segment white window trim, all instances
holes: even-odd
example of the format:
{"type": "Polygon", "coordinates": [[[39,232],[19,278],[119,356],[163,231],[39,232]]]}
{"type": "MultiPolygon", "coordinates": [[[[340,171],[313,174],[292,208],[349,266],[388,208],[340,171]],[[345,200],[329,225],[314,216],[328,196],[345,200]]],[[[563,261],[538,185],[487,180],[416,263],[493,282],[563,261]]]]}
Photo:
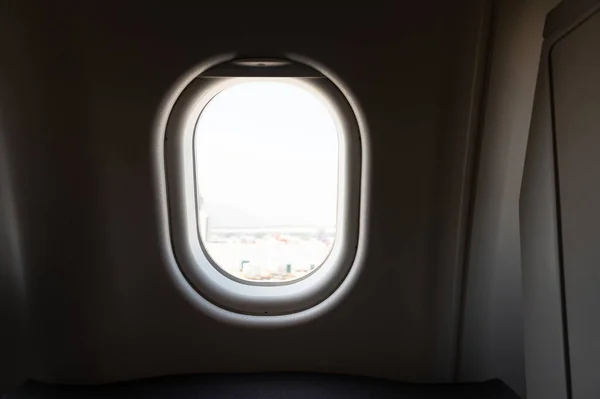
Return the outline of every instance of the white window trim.
{"type": "Polygon", "coordinates": [[[257,77],[206,76],[209,64],[197,68],[185,76],[168,95],[161,107],[156,126],[156,141],[157,177],[164,252],[171,275],[190,301],[204,311],[222,320],[252,322],[262,324],[276,324],[309,319],[329,308],[354,285],[361,266],[364,251],[365,207],[365,179],[367,151],[364,123],[350,97],[327,77],[275,77],[268,75],[269,79],[282,79],[296,84],[320,97],[330,110],[339,131],[339,180],[337,232],[332,252],[323,265],[299,280],[284,284],[253,283],[232,279],[212,263],[203,248],[198,232],[196,197],[197,193],[194,181],[194,149],[193,142],[196,124],[203,109],[214,96],[228,87],[257,77]]]}

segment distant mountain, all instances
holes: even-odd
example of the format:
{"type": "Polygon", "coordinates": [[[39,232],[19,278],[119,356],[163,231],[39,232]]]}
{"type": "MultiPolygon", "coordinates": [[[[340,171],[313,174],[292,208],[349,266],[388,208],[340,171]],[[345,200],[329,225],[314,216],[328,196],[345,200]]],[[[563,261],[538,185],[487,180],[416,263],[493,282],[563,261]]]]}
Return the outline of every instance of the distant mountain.
{"type": "Polygon", "coordinates": [[[277,224],[270,220],[233,207],[227,204],[217,203],[203,202],[201,209],[209,218],[209,223],[212,228],[255,228],[269,226],[275,224],[277,224]]]}

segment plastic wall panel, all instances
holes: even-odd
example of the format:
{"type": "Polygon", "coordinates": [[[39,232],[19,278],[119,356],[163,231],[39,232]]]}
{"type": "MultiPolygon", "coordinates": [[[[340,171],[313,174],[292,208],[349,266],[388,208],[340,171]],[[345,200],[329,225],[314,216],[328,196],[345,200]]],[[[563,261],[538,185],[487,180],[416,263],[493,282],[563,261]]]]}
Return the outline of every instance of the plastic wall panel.
{"type": "Polygon", "coordinates": [[[561,271],[559,253],[559,242],[555,180],[554,150],[552,130],[550,86],[548,54],[545,50],[541,58],[535,105],[528,144],[520,200],[520,234],[522,247],[524,334],[527,386],[527,397],[534,399],[550,398],[555,399],[566,399],[568,394],[568,370],[566,364],[561,292],[561,271]]]}
{"type": "Polygon", "coordinates": [[[116,8],[105,2],[25,2],[23,24],[30,41],[22,53],[35,55],[31,61],[22,61],[32,88],[28,100],[12,112],[30,121],[9,135],[11,168],[14,172],[12,188],[19,205],[19,225],[25,270],[30,357],[25,375],[48,382],[102,382],[176,373],[304,370],[369,375],[412,381],[450,381],[454,371],[458,286],[455,279],[461,275],[455,254],[462,230],[453,228],[463,217],[460,196],[471,188],[463,187],[468,129],[472,109],[473,81],[461,68],[465,64],[475,69],[477,40],[462,40],[471,33],[480,34],[482,2],[466,0],[451,3],[439,0],[435,4],[407,3],[388,8],[344,9],[209,9],[198,3],[172,7],[154,7],[146,2],[129,2],[116,8]],[[345,303],[312,323],[275,329],[242,328],[218,322],[192,307],[169,279],[162,253],[156,209],[152,151],[154,117],[164,93],[181,74],[205,58],[232,51],[242,54],[284,54],[289,51],[315,59],[334,71],[356,95],[367,117],[372,148],[369,236],[373,245],[367,250],[365,273],[345,303]]]}
{"type": "Polygon", "coordinates": [[[600,396],[600,341],[600,318],[597,313],[600,308],[600,247],[597,242],[600,235],[600,175],[600,138],[597,134],[600,130],[600,32],[600,13],[597,12],[556,44],[551,52],[553,93],[556,131],[557,159],[560,195],[560,205],[565,294],[567,317],[569,349],[573,398],[590,398],[600,396]]]}
{"type": "Polygon", "coordinates": [[[25,22],[23,10],[15,5],[6,5],[0,15],[0,46],[2,54],[0,64],[0,359],[0,395],[23,381],[27,376],[27,364],[30,358],[26,327],[27,317],[26,304],[24,255],[22,249],[21,219],[23,215],[15,188],[16,178],[16,168],[22,163],[12,151],[20,140],[20,133],[25,130],[36,128],[36,120],[25,111],[36,108],[35,87],[35,79],[32,72],[35,58],[30,51],[32,38],[25,22]]]}
{"type": "Polygon", "coordinates": [[[495,1],[491,48],[484,106],[481,122],[481,137],[476,174],[476,187],[467,262],[464,305],[464,322],[461,340],[460,379],[467,380],[500,377],[521,395],[525,393],[525,379],[521,274],[518,203],[522,172],[534,99],[535,86],[543,38],[542,34],[545,15],[557,2],[553,0],[495,1]]]}

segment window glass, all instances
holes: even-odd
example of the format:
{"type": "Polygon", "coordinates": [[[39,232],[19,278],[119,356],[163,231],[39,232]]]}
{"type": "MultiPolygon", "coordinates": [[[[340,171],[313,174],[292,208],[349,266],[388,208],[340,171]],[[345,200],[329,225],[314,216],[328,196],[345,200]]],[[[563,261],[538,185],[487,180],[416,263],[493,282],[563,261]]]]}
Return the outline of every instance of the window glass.
{"type": "Polygon", "coordinates": [[[326,105],[320,98],[296,84],[279,81],[262,80],[236,84],[217,94],[202,111],[196,126],[194,144],[200,239],[206,252],[214,264],[230,275],[246,281],[275,282],[291,281],[302,277],[319,267],[326,259],[331,251],[335,239],[338,196],[338,131],[326,105]]]}

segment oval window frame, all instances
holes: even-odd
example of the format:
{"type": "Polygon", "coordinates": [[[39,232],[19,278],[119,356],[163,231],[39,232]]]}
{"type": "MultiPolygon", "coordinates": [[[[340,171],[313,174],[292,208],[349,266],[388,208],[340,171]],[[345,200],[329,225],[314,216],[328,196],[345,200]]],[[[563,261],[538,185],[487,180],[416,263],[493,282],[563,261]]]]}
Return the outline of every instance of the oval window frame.
{"type": "Polygon", "coordinates": [[[243,62],[239,60],[227,61],[197,72],[168,96],[159,120],[159,150],[164,169],[159,171],[165,180],[167,214],[165,218],[167,223],[166,234],[173,257],[179,271],[178,282],[182,276],[197,294],[193,300],[205,310],[211,304],[218,307],[217,313],[223,316],[222,312],[247,317],[273,318],[278,315],[298,314],[322,303],[345,284],[351,271],[355,274],[362,224],[362,191],[364,169],[364,139],[358,114],[347,98],[333,81],[317,70],[295,61],[263,64],[257,61],[243,62]],[[211,260],[202,245],[198,228],[197,187],[195,181],[195,149],[193,144],[196,124],[205,105],[222,90],[242,82],[261,79],[280,80],[299,85],[322,99],[330,111],[338,129],[338,155],[339,159],[337,232],[333,249],[324,263],[306,276],[288,283],[264,284],[233,279],[211,260]]]}

